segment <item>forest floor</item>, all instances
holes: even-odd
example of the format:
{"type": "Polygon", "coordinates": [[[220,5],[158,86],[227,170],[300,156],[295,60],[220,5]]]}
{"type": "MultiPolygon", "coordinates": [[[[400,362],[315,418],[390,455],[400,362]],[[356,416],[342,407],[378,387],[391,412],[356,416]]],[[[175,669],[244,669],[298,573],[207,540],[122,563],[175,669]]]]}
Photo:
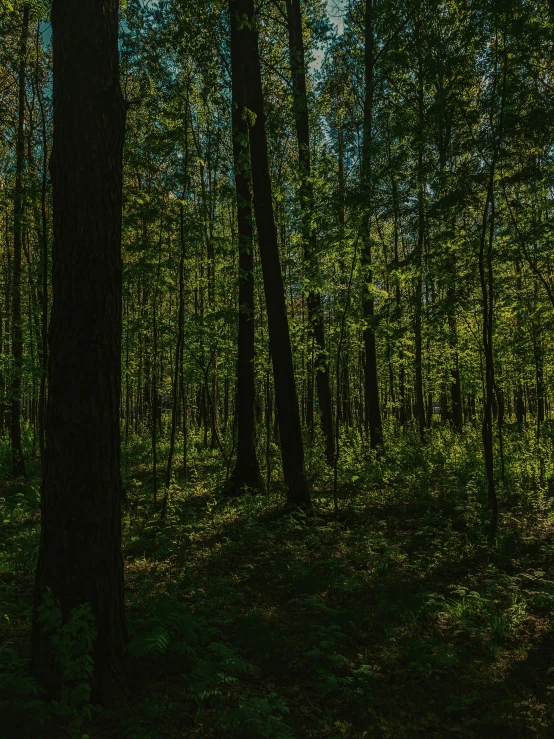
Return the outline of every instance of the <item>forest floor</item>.
{"type": "MultiPolygon", "coordinates": [[[[483,522],[485,516],[477,433],[459,442],[439,433],[425,451],[406,443],[383,459],[370,458],[356,464],[357,473],[342,472],[338,515],[334,513],[329,487],[315,488],[313,514],[284,514],[278,484],[272,494],[225,499],[216,493],[223,472],[219,460],[201,451],[191,465],[190,480],[173,484],[168,516],[162,521],[152,499],[151,474],[136,454],[125,457],[124,482],[129,502],[123,519],[128,626],[134,675],[134,710],[103,713],[73,736],[108,737],[338,737],[554,737],[554,496],[543,463],[538,473],[526,442],[506,446],[518,463],[507,457],[500,534],[494,548],[487,545],[483,522]]],[[[0,731],[6,739],[72,736],[67,730],[36,727],[42,703],[22,671],[29,652],[32,585],[39,531],[37,467],[27,482],[1,482],[0,601],[0,707],[5,714],[0,731]]]]}

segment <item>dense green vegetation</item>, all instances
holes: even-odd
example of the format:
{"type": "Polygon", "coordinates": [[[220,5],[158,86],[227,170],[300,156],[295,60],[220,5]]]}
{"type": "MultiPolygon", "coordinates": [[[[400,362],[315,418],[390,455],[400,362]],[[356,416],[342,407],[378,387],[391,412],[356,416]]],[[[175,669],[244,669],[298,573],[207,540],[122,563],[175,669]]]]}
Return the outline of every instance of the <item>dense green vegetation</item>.
{"type": "Polygon", "coordinates": [[[15,739],[62,737],[446,737],[550,737],[554,723],[554,402],[554,94],[554,5],[531,0],[126,0],[0,0],[0,735],[15,739]]]}
{"type": "MultiPolygon", "coordinates": [[[[175,736],[336,737],[386,736],[548,737],[552,726],[553,573],[552,486],[541,481],[541,465],[548,477],[552,472],[550,443],[538,444],[532,429],[508,431],[506,442],[506,479],[501,534],[491,550],[484,534],[484,477],[478,429],[468,428],[461,439],[446,429],[434,429],[431,444],[419,448],[416,433],[396,434],[398,441],[385,458],[375,459],[359,436],[352,432],[345,454],[351,466],[340,478],[340,514],[333,513],[329,474],[315,461],[308,471],[314,487],[314,513],[282,515],[282,491],[228,500],[214,494],[225,474],[214,453],[206,454],[199,436],[191,442],[190,481],[175,480],[167,517],[162,523],[153,505],[148,447],[138,439],[125,450],[124,479],[128,499],[123,518],[130,648],[138,660],[133,685],[135,712],[117,712],[110,732],[102,733],[107,717],[101,714],[91,736],[169,737],[175,736]]],[[[2,584],[2,709],[15,722],[9,736],[43,736],[36,723],[53,709],[35,702],[24,662],[30,625],[32,583],[38,537],[38,484],[2,486],[2,513],[6,535],[1,550],[2,584]]]]}

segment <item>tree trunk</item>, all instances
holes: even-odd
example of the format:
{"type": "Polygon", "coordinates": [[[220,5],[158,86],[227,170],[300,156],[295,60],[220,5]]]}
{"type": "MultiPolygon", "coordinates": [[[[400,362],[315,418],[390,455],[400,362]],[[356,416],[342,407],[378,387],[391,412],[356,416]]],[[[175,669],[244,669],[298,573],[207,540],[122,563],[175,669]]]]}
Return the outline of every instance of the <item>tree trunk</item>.
{"type": "Polygon", "coordinates": [[[363,288],[362,311],[365,324],[363,335],[365,358],[364,384],[365,398],[365,423],[370,435],[370,444],[373,449],[383,445],[383,439],[377,368],[376,342],[374,328],[374,310],[371,229],[372,169],[374,74],[373,0],[366,0],[365,10],[365,88],[361,185],[362,216],[361,223],[361,260],[363,271],[363,288]]]}
{"type": "MultiPolygon", "coordinates": [[[[6,386],[4,374],[0,369],[0,437],[3,437],[5,428],[5,415],[6,411],[5,400],[5,392],[6,386]]],[[[3,365],[4,355],[4,316],[3,301],[0,300],[0,360],[3,365]]]]}
{"type": "Polygon", "coordinates": [[[272,359],[284,478],[287,489],[287,501],[289,505],[310,505],[310,497],[304,467],[304,451],[285,297],[273,208],[259,52],[253,0],[237,0],[237,9],[240,18],[246,17],[240,32],[241,44],[245,46],[247,78],[247,106],[252,113],[249,130],[254,203],[268,318],[270,352],[272,359]]]}
{"type": "Polygon", "coordinates": [[[158,376],[161,376],[161,371],[158,375],[158,331],[157,318],[158,296],[160,280],[162,247],[163,237],[163,213],[160,219],[160,229],[158,247],[158,259],[155,284],[153,294],[152,323],[152,363],[150,409],[150,423],[152,463],[153,499],[154,503],[157,503],[158,480],[157,469],[158,445],[157,447],[158,435],[159,405],[158,376]]]}
{"type": "Polygon", "coordinates": [[[129,435],[129,431],[131,420],[131,403],[132,393],[130,385],[130,332],[129,309],[130,295],[128,294],[125,301],[126,328],[125,345],[125,432],[124,436],[126,445],[128,443],[129,435]]]}
{"type": "Polygon", "coordinates": [[[183,425],[183,477],[186,481],[188,473],[188,421],[187,417],[188,411],[187,396],[184,381],[184,367],[183,363],[184,347],[184,341],[181,346],[180,369],[180,390],[182,399],[183,425]]]}
{"type": "Polygon", "coordinates": [[[232,93],[233,158],[237,208],[239,287],[237,386],[237,455],[234,469],[229,482],[229,489],[237,493],[246,488],[257,491],[264,489],[256,451],[255,398],[255,382],[254,361],[255,357],[253,223],[251,183],[249,156],[246,82],[247,78],[245,46],[241,36],[238,0],[230,0],[232,93]]]}
{"type": "Polygon", "coordinates": [[[449,323],[449,339],[451,352],[452,354],[450,376],[450,391],[452,412],[451,413],[451,420],[452,426],[458,433],[462,433],[463,427],[462,399],[461,388],[461,380],[459,366],[458,341],[457,323],[455,309],[455,289],[452,285],[449,289],[448,307],[449,311],[448,321],[449,323]]]}
{"type": "MultiPolygon", "coordinates": [[[[174,372],[172,390],[172,414],[171,419],[170,442],[167,464],[165,486],[162,511],[162,516],[165,516],[168,502],[177,427],[179,408],[179,393],[185,405],[184,395],[182,363],[183,361],[184,329],[185,289],[184,280],[185,246],[184,202],[181,202],[179,212],[179,227],[180,245],[179,268],[179,292],[178,315],[177,338],[174,363],[174,372]]],[[[184,155],[183,200],[189,195],[189,95],[190,81],[188,81],[186,91],[184,131],[184,138],[185,150],[184,155]]],[[[186,417],[183,424],[184,446],[184,467],[186,475],[186,417]]]]}
{"type": "Polygon", "coordinates": [[[494,360],[492,340],[493,336],[493,282],[492,249],[494,230],[494,161],[490,168],[489,181],[483,215],[480,243],[479,258],[479,269],[481,286],[483,318],[482,327],[482,338],[485,361],[485,385],[484,412],[482,428],[482,434],[488,493],[488,502],[491,513],[491,518],[489,535],[492,540],[496,534],[498,519],[498,507],[494,475],[493,416],[494,386],[494,360]],[[487,226],[490,234],[487,239],[487,226]]]}
{"type": "Polygon", "coordinates": [[[534,326],[532,339],[535,364],[537,407],[536,419],[537,421],[537,437],[540,437],[540,431],[545,419],[545,393],[544,370],[544,350],[541,337],[540,324],[535,332],[534,326]]]}
{"type": "MultiPolygon", "coordinates": [[[[504,104],[506,88],[507,62],[506,29],[503,44],[503,76],[498,123],[494,125],[492,112],[490,124],[494,144],[489,169],[488,185],[482,220],[479,253],[479,270],[482,299],[483,320],[482,325],[482,342],[485,361],[485,390],[482,434],[488,493],[488,503],[491,515],[489,530],[489,538],[492,542],[496,536],[498,525],[498,502],[495,484],[494,467],[493,412],[495,380],[493,341],[494,315],[494,292],[493,249],[495,230],[495,173],[502,140],[504,104]]],[[[498,60],[498,45],[495,52],[498,60]]]]}
{"type": "MultiPolygon", "coordinates": [[[[523,384],[521,380],[521,376],[523,369],[521,365],[521,359],[516,366],[517,372],[517,376],[515,396],[515,408],[516,422],[521,425],[525,420],[525,405],[523,384]]],[[[515,320],[515,344],[520,346],[523,341],[523,331],[521,311],[517,310],[515,320]]],[[[523,293],[521,266],[519,259],[515,260],[516,283],[517,295],[522,297],[523,293]]]]}
{"type": "MultiPolygon", "coordinates": [[[[388,159],[391,172],[391,184],[393,211],[394,227],[394,259],[395,281],[395,318],[399,325],[401,325],[402,317],[401,282],[400,273],[399,250],[399,225],[400,219],[398,199],[398,189],[391,157],[390,147],[389,145],[388,155],[388,159]]],[[[401,336],[399,336],[399,343],[398,355],[400,367],[398,381],[398,402],[397,415],[399,422],[402,426],[406,424],[406,405],[404,355],[401,340],[401,336]]]]}
{"type": "Polygon", "coordinates": [[[121,548],[120,406],[121,384],[122,267],[121,258],[122,162],[125,110],[119,83],[118,0],[53,0],[52,13],[54,76],[54,141],[51,165],[54,210],[53,301],[50,330],[49,387],[46,426],[47,452],[42,488],[42,526],[36,578],[33,635],[33,657],[36,673],[51,687],[58,677],[48,636],[36,619],[36,611],[48,586],[60,603],[64,620],[73,608],[88,602],[94,616],[97,636],[93,646],[94,674],[93,689],[101,703],[120,703],[124,681],[123,654],[127,639],[124,616],[123,563],[121,548]]]}
{"type": "MultiPolygon", "coordinates": [[[[415,394],[416,398],[415,411],[421,441],[424,441],[425,417],[423,382],[422,329],[423,277],[422,273],[423,267],[423,255],[425,235],[424,183],[423,178],[423,118],[424,112],[423,108],[424,98],[422,61],[420,56],[418,62],[418,168],[418,236],[416,250],[416,280],[414,316],[415,364],[415,394]]],[[[418,22],[416,36],[419,43],[419,24],[418,22]]]]}
{"type": "Polygon", "coordinates": [[[296,127],[300,181],[299,196],[301,212],[301,228],[305,266],[310,286],[307,297],[309,335],[315,342],[314,351],[315,379],[321,414],[321,421],[325,442],[326,462],[332,467],[334,460],[333,419],[331,398],[329,365],[325,345],[324,322],[321,294],[314,286],[318,279],[317,250],[317,235],[314,220],[314,196],[311,172],[310,138],[306,82],[306,73],[304,47],[302,31],[302,13],[300,0],[286,0],[288,27],[290,63],[293,89],[293,109],[296,127]]]}
{"type": "MultiPolygon", "coordinates": [[[[49,262],[48,245],[47,195],[48,161],[48,140],[45,114],[42,94],[40,86],[38,64],[39,54],[37,49],[36,88],[41,117],[42,157],[41,190],[41,258],[40,264],[38,294],[41,307],[41,369],[38,408],[39,445],[42,472],[45,468],[45,427],[46,405],[46,382],[48,366],[48,266],[49,262]]],[[[37,46],[39,43],[39,27],[37,27],[37,46]]]]}
{"type": "MultiPolygon", "coordinates": [[[[348,326],[345,326],[345,332],[344,341],[345,349],[341,360],[342,366],[339,373],[340,377],[340,394],[335,411],[339,419],[348,427],[352,424],[352,411],[350,391],[350,359],[348,326]]],[[[347,268],[343,257],[345,240],[345,184],[344,161],[344,132],[341,124],[338,129],[338,210],[340,253],[340,273],[347,280],[347,268]]],[[[336,431],[339,426],[335,425],[336,431]]]]}
{"type": "Polygon", "coordinates": [[[184,212],[184,206],[181,202],[179,215],[180,237],[179,282],[179,296],[178,315],[177,338],[174,362],[174,370],[172,390],[172,408],[170,438],[170,444],[167,463],[164,495],[163,500],[162,516],[165,516],[168,502],[175,443],[177,424],[179,383],[180,373],[180,363],[182,359],[182,349],[184,337],[184,273],[185,251],[184,212]]]}
{"type": "Polygon", "coordinates": [[[22,449],[21,432],[21,383],[23,360],[23,340],[21,306],[22,252],[24,221],[24,183],[25,149],[24,127],[25,109],[26,61],[29,30],[29,6],[25,5],[23,9],[22,28],[20,37],[18,83],[18,126],[16,144],[16,175],[14,201],[14,227],[13,250],[12,296],[12,345],[13,371],[10,391],[11,409],[10,429],[12,456],[12,475],[17,476],[25,475],[25,466],[22,449]]]}

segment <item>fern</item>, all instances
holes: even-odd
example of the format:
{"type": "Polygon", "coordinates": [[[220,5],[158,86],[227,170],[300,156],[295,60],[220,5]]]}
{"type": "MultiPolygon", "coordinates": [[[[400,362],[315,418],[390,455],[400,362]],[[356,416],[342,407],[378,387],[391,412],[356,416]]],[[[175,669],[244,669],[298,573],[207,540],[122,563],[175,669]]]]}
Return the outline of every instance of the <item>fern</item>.
{"type": "Polygon", "coordinates": [[[38,609],[38,620],[49,636],[62,677],[62,686],[61,699],[50,704],[54,714],[67,721],[70,732],[81,737],[83,727],[91,721],[94,708],[91,703],[91,686],[94,668],[92,651],[97,632],[89,603],[84,603],[72,610],[66,623],[63,623],[60,604],[53,596],[51,590],[47,587],[42,602],[38,609]]]}

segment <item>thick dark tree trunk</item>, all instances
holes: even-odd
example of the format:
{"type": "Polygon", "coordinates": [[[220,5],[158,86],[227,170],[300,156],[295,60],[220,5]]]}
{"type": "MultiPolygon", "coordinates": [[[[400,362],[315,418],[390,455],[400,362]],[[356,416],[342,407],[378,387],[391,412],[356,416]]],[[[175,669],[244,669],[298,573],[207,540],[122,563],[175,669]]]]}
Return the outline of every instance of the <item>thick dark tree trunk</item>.
{"type": "Polygon", "coordinates": [[[18,78],[18,126],[16,142],[16,175],[14,201],[14,228],[13,251],[12,294],[12,345],[13,371],[10,391],[11,409],[10,429],[12,456],[12,475],[17,476],[25,475],[25,467],[22,449],[21,432],[21,382],[23,359],[23,340],[21,306],[22,252],[24,221],[24,183],[25,149],[24,124],[25,110],[26,59],[29,30],[29,6],[25,5],[23,9],[18,78]]]}
{"type": "Polygon", "coordinates": [[[361,230],[361,259],[364,285],[362,301],[362,311],[365,324],[363,335],[365,358],[364,380],[365,402],[365,423],[370,435],[370,442],[372,449],[383,445],[383,438],[378,383],[376,341],[374,326],[374,312],[371,228],[372,168],[374,77],[374,65],[373,0],[365,0],[365,87],[361,184],[361,205],[362,209],[361,230]]]}
{"type": "Polygon", "coordinates": [[[120,508],[121,496],[120,453],[121,335],[122,266],[121,254],[122,159],[125,118],[124,103],[119,84],[117,0],[56,0],[52,1],[54,138],[51,166],[54,211],[53,300],[50,329],[49,386],[46,427],[47,435],[46,464],[42,487],[42,527],[36,576],[33,657],[35,670],[50,686],[57,681],[51,645],[35,614],[47,587],[60,602],[64,619],[77,605],[89,603],[98,633],[93,648],[95,694],[105,703],[118,703],[124,683],[123,652],[127,640],[124,611],[120,508]]]}
{"type": "Polygon", "coordinates": [[[250,153],[248,141],[247,97],[246,84],[247,76],[245,46],[241,38],[238,0],[230,0],[232,95],[232,113],[234,172],[236,191],[239,258],[239,307],[238,330],[237,393],[237,454],[235,466],[230,479],[229,489],[238,492],[246,488],[258,491],[264,488],[256,451],[255,397],[255,382],[254,361],[255,357],[253,223],[250,165],[250,153]]]}
{"type": "Polygon", "coordinates": [[[305,57],[302,30],[302,13],[300,0],[286,0],[289,42],[289,50],[293,91],[293,103],[298,149],[300,180],[299,196],[301,212],[301,226],[305,266],[310,288],[307,295],[308,319],[309,333],[315,342],[314,350],[315,378],[321,414],[321,422],[325,441],[326,461],[332,467],[334,460],[333,420],[331,397],[329,364],[325,346],[324,321],[321,294],[314,286],[318,277],[317,252],[317,235],[314,220],[314,196],[311,172],[310,138],[306,81],[305,57]]]}
{"type": "Polygon", "coordinates": [[[288,490],[287,499],[288,505],[310,505],[310,496],[304,470],[304,451],[296,386],[293,364],[285,295],[273,208],[261,74],[258,40],[258,33],[255,27],[254,6],[253,0],[237,0],[237,8],[240,18],[246,18],[239,32],[246,56],[248,108],[253,114],[249,131],[254,205],[268,317],[269,341],[273,369],[284,477],[288,490]]]}

